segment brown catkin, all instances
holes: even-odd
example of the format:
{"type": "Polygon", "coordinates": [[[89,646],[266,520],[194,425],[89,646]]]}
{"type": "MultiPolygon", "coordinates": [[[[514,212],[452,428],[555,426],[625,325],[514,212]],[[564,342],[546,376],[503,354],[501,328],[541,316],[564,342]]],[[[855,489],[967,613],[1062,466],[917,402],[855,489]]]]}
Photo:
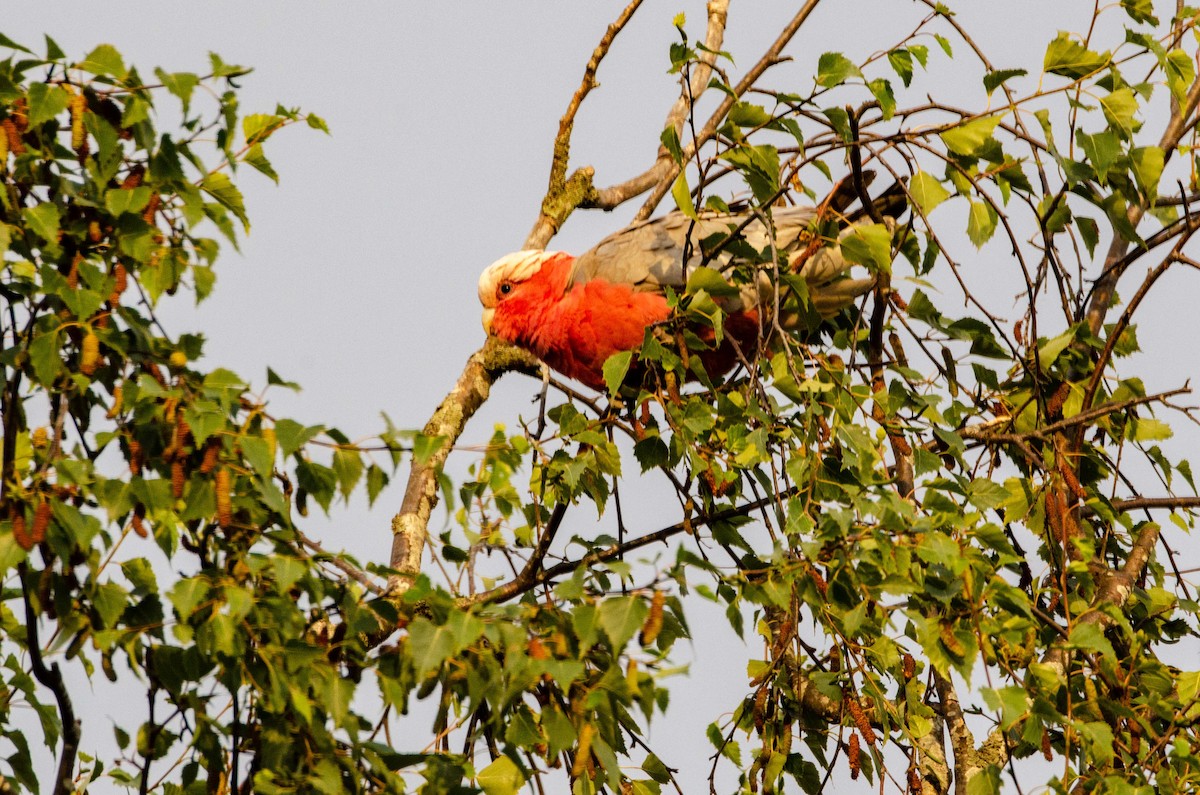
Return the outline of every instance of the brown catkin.
{"type": "Polygon", "coordinates": [[[75,290],[79,288],[79,265],[83,259],[82,254],[76,253],[73,258],[67,276],[67,282],[70,289],[75,290]]]}
{"type": "Polygon", "coordinates": [[[919,768],[914,764],[908,768],[907,775],[908,795],[920,795],[923,791],[921,774],[919,768]]]}
{"type": "Polygon", "coordinates": [[[895,331],[889,333],[889,343],[895,357],[897,365],[908,369],[909,364],[899,335],[895,331]]]}
{"type": "Polygon", "coordinates": [[[131,528],[142,538],[147,538],[149,534],[144,522],[145,507],[142,503],[138,503],[135,507],[131,520],[131,528]]]}
{"type": "Polygon", "coordinates": [[[38,503],[35,509],[34,518],[30,534],[32,540],[35,544],[43,542],[52,516],[52,505],[49,499],[43,497],[38,503]]]}
{"type": "Polygon", "coordinates": [[[1015,323],[1013,328],[1014,338],[1019,346],[1024,346],[1025,344],[1023,332],[1023,319],[1018,319],[1015,323]]]}
{"type": "Polygon", "coordinates": [[[1060,416],[1065,402],[1070,393],[1071,389],[1069,382],[1063,382],[1051,396],[1047,401],[1046,407],[1047,415],[1051,417],[1056,417],[1060,416]]]}
{"type": "Polygon", "coordinates": [[[84,125],[84,114],[87,104],[86,98],[81,92],[73,95],[70,101],[71,127],[71,148],[80,154],[86,145],[86,131],[84,125]]]}
{"type": "Polygon", "coordinates": [[[869,745],[874,746],[876,739],[874,731],[863,709],[856,696],[846,688],[844,691],[843,698],[847,708],[856,726],[863,736],[863,738],[869,745]]]}
{"type": "Polygon", "coordinates": [[[180,415],[175,427],[175,445],[181,454],[187,443],[188,438],[191,434],[190,424],[180,415]]]}
{"type": "Polygon", "coordinates": [[[128,442],[128,461],[131,474],[136,476],[140,474],[142,466],[142,447],[140,441],[131,438],[128,442]]]}
{"type": "Polygon", "coordinates": [[[167,382],[161,371],[155,362],[149,361],[143,364],[144,371],[152,377],[158,384],[164,388],[168,386],[167,382]]]}
{"type": "Polygon", "coordinates": [[[109,297],[109,303],[115,307],[119,303],[120,297],[128,287],[128,275],[125,267],[122,263],[118,262],[113,265],[112,274],[114,278],[114,284],[112,292],[109,297]]]}
{"type": "Polygon", "coordinates": [[[587,768],[591,753],[590,748],[595,730],[593,724],[585,724],[580,727],[577,748],[574,762],[572,767],[571,774],[571,778],[578,778],[587,768]]]}
{"type": "Polygon", "coordinates": [[[24,134],[28,127],[28,106],[27,99],[22,96],[15,101],[12,107],[11,116],[16,128],[19,133],[24,134]]]}
{"type": "Polygon", "coordinates": [[[549,659],[550,655],[540,637],[534,636],[528,641],[527,648],[527,653],[530,658],[537,660],[544,660],[549,659]]]}
{"type": "Polygon", "coordinates": [[[20,155],[24,153],[25,149],[24,145],[21,139],[21,135],[14,122],[11,118],[6,118],[0,124],[3,128],[5,135],[8,150],[14,155],[20,155]]]}
{"type": "Polygon", "coordinates": [[[848,748],[848,757],[851,779],[856,780],[860,774],[861,768],[861,748],[858,734],[852,732],[849,739],[848,748]]]}
{"type": "Polygon", "coordinates": [[[210,437],[205,444],[205,448],[203,458],[199,470],[203,474],[209,474],[214,470],[219,461],[219,456],[222,446],[218,437],[210,437]]]}
{"type": "Polygon", "coordinates": [[[1087,502],[1088,494],[1086,490],[1078,479],[1074,471],[1064,458],[1060,457],[1058,464],[1058,469],[1062,477],[1064,483],[1075,498],[1081,501],[1087,502]]]}
{"type": "Polygon", "coordinates": [[[99,243],[102,239],[102,232],[100,223],[94,220],[89,222],[87,233],[88,240],[93,243],[99,243]]]}
{"type": "Polygon", "coordinates": [[[49,442],[49,435],[45,426],[40,426],[31,432],[31,444],[36,449],[42,449],[48,446],[49,442]]]}
{"type": "Polygon", "coordinates": [[[34,543],[30,534],[29,535],[23,508],[19,506],[15,506],[9,510],[13,535],[16,541],[26,552],[33,548],[34,543]]]}
{"type": "Polygon", "coordinates": [[[752,712],[755,728],[761,736],[765,727],[766,719],[767,703],[769,692],[769,688],[765,686],[761,686],[755,695],[752,712]]]}
{"type": "Polygon", "coordinates": [[[215,471],[215,484],[216,506],[218,524],[223,528],[227,528],[232,525],[231,478],[231,472],[226,468],[222,467],[215,471]]]}
{"type": "Polygon", "coordinates": [[[827,594],[828,586],[827,582],[819,570],[812,566],[809,566],[809,575],[813,581],[821,597],[824,598],[827,594]]]}
{"type": "Polygon", "coordinates": [[[145,171],[144,167],[139,164],[133,167],[122,182],[120,187],[123,189],[133,189],[139,187],[142,183],[143,178],[145,171]]]}
{"type": "Polygon", "coordinates": [[[1048,731],[1043,728],[1041,735],[1041,751],[1043,756],[1046,761],[1051,762],[1053,761],[1053,755],[1050,736],[1048,731]]]}
{"type": "Polygon", "coordinates": [[[94,374],[99,365],[100,361],[99,339],[94,333],[89,330],[84,337],[81,343],[80,362],[79,366],[80,372],[85,375],[90,376],[94,374]]]}
{"type": "Polygon", "coordinates": [[[176,458],[171,464],[171,480],[172,494],[175,499],[181,499],[183,495],[186,478],[186,473],[183,460],[176,458]]]}
{"type": "Polygon", "coordinates": [[[156,215],[161,205],[161,197],[157,192],[151,195],[142,217],[149,224],[154,224],[156,215]]]}
{"type": "Polygon", "coordinates": [[[113,419],[119,415],[123,406],[123,385],[116,385],[113,390],[112,395],[112,402],[109,409],[106,414],[106,418],[113,419]]]}
{"type": "Polygon", "coordinates": [[[656,590],[652,596],[649,611],[640,632],[639,641],[643,646],[648,646],[654,643],[662,629],[665,598],[665,592],[656,590]]]}
{"type": "Polygon", "coordinates": [[[905,653],[902,659],[902,669],[903,677],[905,682],[911,681],[915,674],[915,660],[912,655],[905,653]]]}

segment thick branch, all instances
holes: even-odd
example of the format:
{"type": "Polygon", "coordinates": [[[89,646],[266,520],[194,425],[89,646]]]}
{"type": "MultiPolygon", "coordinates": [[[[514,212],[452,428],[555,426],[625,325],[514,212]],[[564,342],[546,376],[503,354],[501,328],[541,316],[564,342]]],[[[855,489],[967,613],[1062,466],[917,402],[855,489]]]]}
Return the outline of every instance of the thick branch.
{"type": "Polygon", "coordinates": [[[437,449],[424,461],[414,460],[401,509],[392,521],[393,545],[390,560],[391,567],[402,573],[388,584],[391,592],[398,595],[407,590],[420,569],[428,522],[438,499],[438,478],[448,454],[468,421],[489,396],[492,385],[503,373],[516,370],[536,375],[540,370],[540,363],[530,354],[490,336],[482,348],[470,357],[455,386],[442,402],[422,431],[424,435],[441,439],[437,449]]]}
{"type": "MultiPolygon", "coordinates": [[[[1098,334],[1102,326],[1124,268],[1120,264],[1125,257],[1130,245],[1128,241],[1116,233],[1106,256],[1105,266],[1095,286],[1087,312],[1088,325],[1093,334],[1098,334]]],[[[1164,154],[1164,162],[1169,161],[1181,139],[1190,126],[1190,121],[1200,103],[1200,78],[1190,88],[1182,108],[1172,114],[1159,144],[1164,154]]],[[[1128,220],[1135,229],[1145,212],[1145,205],[1134,205],[1128,209],[1128,220]]]]}
{"type": "Polygon", "coordinates": [[[948,676],[944,676],[934,667],[932,673],[941,704],[941,714],[949,731],[951,747],[954,755],[955,789],[956,795],[966,795],[970,778],[982,770],[977,761],[973,736],[966,723],[963,711],[953,684],[948,676]]]}
{"type": "Polygon", "coordinates": [[[53,790],[56,795],[66,795],[75,791],[73,780],[76,756],[81,738],[81,724],[75,715],[69,694],[57,662],[48,668],[44,662],[37,629],[37,617],[33,610],[27,586],[28,569],[24,562],[17,566],[22,588],[26,625],[26,638],[32,672],[39,683],[51,690],[57,702],[62,729],[63,745],[53,790]]]}

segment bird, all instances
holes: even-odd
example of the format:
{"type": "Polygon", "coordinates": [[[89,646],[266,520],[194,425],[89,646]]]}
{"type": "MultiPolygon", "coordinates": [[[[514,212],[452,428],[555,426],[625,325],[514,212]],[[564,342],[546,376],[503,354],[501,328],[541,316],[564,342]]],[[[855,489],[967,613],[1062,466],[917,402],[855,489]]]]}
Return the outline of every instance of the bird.
{"type": "MultiPolygon", "coordinates": [[[[693,216],[676,211],[626,227],[611,235],[577,258],[563,251],[521,250],[501,257],[483,271],[477,286],[485,332],[529,351],[555,371],[601,392],[606,388],[603,365],[613,354],[641,349],[647,329],[669,321],[672,311],[666,291],[683,296],[689,277],[705,265],[722,274],[735,258],[729,245],[708,260],[704,245],[736,231],[740,240],[769,256],[771,241],[764,213],[706,211],[693,216]]],[[[806,281],[811,302],[822,319],[833,316],[876,285],[876,275],[852,279],[847,273],[853,265],[842,256],[840,242],[854,227],[850,216],[840,237],[815,248],[811,245],[813,224],[823,210],[808,206],[774,207],[769,217],[774,230],[774,246],[806,281]]],[[[735,288],[725,278],[710,291],[725,314],[722,339],[709,327],[695,329],[708,348],[696,353],[710,379],[727,374],[743,356],[756,355],[776,301],[776,287],[768,266],[759,269],[758,277],[735,288]]],[[[799,324],[801,315],[794,311],[776,319],[783,328],[799,324]]]]}

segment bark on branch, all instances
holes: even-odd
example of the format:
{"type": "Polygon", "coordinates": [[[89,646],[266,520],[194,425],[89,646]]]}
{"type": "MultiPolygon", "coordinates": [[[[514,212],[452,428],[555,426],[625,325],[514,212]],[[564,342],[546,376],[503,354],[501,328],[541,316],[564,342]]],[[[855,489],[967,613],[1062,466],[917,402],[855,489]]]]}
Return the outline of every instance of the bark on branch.
{"type": "Polygon", "coordinates": [[[414,460],[400,511],[392,520],[393,542],[389,566],[401,573],[389,582],[389,591],[394,595],[400,595],[408,589],[421,568],[421,560],[430,516],[438,501],[438,478],[448,454],[469,420],[489,396],[492,384],[506,372],[515,371],[538,374],[541,366],[536,358],[521,349],[506,344],[490,336],[482,348],[470,357],[455,386],[442,402],[422,431],[425,436],[440,439],[437,449],[424,461],[414,460]]]}

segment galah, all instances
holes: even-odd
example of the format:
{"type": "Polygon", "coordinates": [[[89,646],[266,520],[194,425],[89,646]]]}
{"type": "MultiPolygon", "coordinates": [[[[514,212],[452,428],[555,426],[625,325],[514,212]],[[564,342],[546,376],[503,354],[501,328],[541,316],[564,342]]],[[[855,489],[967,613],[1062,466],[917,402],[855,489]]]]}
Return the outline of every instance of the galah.
{"type": "MultiPolygon", "coordinates": [[[[635,224],[608,237],[578,258],[561,251],[521,250],[498,259],[481,274],[478,286],[485,331],[533,353],[552,369],[598,390],[605,389],[603,365],[612,354],[641,348],[646,328],[666,321],[671,313],[665,293],[667,287],[682,295],[689,275],[704,262],[700,242],[744,226],[739,235],[760,252],[771,244],[763,221],[734,213],[703,213],[696,221],[676,211],[662,217],[635,224]]],[[[817,211],[809,206],[773,209],[774,246],[791,260],[809,257],[798,265],[816,310],[824,317],[832,316],[875,285],[874,278],[848,278],[849,263],[843,258],[837,241],[809,251],[807,231],[817,211]]],[[[697,354],[710,378],[722,375],[738,362],[730,337],[749,359],[756,354],[761,336],[760,321],[776,307],[774,281],[764,269],[758,279],[717,302],[727,314],[724,323],[725,341],[697,354]]],[[[732,257],[724,251],[705,264],[720,271],[732,257]]],[[[701,338],[713,342],[712,329],[700,329],[701,338]]]]}

